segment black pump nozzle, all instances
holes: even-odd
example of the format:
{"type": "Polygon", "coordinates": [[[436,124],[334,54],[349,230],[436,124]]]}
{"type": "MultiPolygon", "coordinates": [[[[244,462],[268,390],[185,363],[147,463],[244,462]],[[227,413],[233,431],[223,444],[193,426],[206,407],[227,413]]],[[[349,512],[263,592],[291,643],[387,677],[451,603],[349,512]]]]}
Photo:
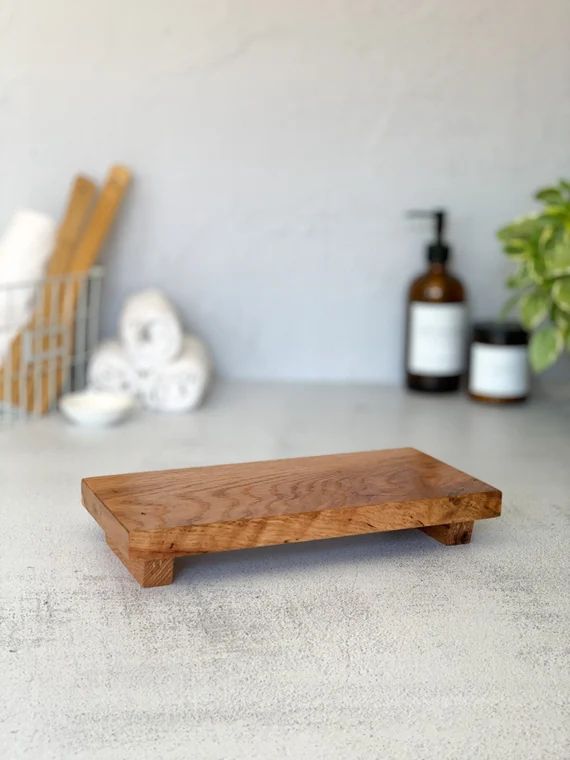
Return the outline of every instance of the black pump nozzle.
{"type": "Polygon", "coordinates": [[[443,241],[446,218],[446,212],[442,209],[435,209],[433,210],[413,210],[408,212],[408,216],[412,218],[431,218],[434,222],[434,227],[435,239],[427,248],[429,262],[440,263],[445,263],[449,257],[450,249],[448,245],[443,241]]]}

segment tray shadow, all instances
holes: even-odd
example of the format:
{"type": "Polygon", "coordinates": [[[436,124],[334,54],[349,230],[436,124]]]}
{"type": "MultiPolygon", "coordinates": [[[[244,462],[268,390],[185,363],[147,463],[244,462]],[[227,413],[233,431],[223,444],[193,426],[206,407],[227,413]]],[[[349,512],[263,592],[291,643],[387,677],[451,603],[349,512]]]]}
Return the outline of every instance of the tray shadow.
{"type": "Polygon", "coordinates": [[[444,547],[423,534],[418,530],[409,529],[394,531],[270,546],[221,552],[203,555],[180,557],[175,560],[175,584],[195,583],[199,580],[220,581],[239,578],[245,580],[262,575],[278,575],[290,571],[293,567],[296,572],[311,571],[324,566],[333,568],[346,567],[359,563],[364,564],[381,561],[388,562],[412,556],[429,556],[460,549],[463,547],[444,547]]]}

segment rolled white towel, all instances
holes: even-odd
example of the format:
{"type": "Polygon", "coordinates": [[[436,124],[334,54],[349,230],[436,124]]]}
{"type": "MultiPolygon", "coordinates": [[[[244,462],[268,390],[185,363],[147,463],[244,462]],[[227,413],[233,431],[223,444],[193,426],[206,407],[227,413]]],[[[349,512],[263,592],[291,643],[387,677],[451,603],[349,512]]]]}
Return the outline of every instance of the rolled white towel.
{"type": "Polygon", "coordinates": [[[178,358],[149,373],[143,384],[141,392],[141,398],[144,405],[151,410],[165,412],[186,412],[196,408],[202,400],[210,382],[212,371],[211,359],[204,345],[196,336],[186,335],[183,342],[183,351],[178,358]]]}
{"type": "Polygon", "coordinates": [[[52,218],[42,213],[25,209],[15,213],[0,239],[0,365],[14,337],[29,320],[33,312],[35,291],[33,283],[44,276],[47,263],[55,245],[56,223],[52,218]]]}
{"type": "Polygon", "coordinates": [[[120,336],[127,353],[133,364],[139,370],[148,370],[155,369],[177,357],[182,350],[183,334],[179,319],[173,306],[161,291],[154,289],[149,289],[140,292],[127,299],[120,316],[119,325],[120,336]]]}
{"type": "Polygon", "coordinates": [[[100,391],[127,393],[136,396],[139,390],[139,378],[135,369],[132,365],[123,347],[116,340],[108,340],[99,345],[93,353],[88,362],[87,374],[88,384],[91,388],[100,391]]]}

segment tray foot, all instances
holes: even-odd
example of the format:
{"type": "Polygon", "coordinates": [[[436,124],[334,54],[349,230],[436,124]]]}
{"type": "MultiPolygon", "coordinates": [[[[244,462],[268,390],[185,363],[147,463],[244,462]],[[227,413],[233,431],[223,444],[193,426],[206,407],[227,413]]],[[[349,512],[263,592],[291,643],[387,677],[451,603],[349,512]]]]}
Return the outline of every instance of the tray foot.
{"type": "Polygon", "coordinates": [[[421,530],[428,535],[443,544],[448,545],[457,545],[470,543],[474,524],[474,521],[462,522],[423,527],[421,530]]]}
{"type": "Polygon", "coordinates": [[[160,559],[129,559],[107,535],[106,540],[108,545],[129,571],[141,586],[145,588],[168,585],[173,582],[174,566],[174,558],[160,559]]]}

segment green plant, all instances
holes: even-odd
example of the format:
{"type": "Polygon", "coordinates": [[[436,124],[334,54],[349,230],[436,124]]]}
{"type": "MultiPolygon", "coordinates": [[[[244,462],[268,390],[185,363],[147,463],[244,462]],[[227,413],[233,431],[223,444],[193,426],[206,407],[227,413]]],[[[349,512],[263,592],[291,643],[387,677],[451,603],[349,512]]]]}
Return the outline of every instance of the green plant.
{"type": "Polygon", "coordinates": [[[544,188],[536,193],[535,198],[543,205],[540,211],[515,220],[497,233],[506,254],[517,266],[515,273],[507,279],[506,286],[517,291],[506,303],[502,311],[503,318],[516,307],[524,327],[532,332],[529,345],[530,362],[535,372],[541,372],[556,362],[564,350],[570,351],[570,182],[562,180],[556,186],[544,188]]]}

